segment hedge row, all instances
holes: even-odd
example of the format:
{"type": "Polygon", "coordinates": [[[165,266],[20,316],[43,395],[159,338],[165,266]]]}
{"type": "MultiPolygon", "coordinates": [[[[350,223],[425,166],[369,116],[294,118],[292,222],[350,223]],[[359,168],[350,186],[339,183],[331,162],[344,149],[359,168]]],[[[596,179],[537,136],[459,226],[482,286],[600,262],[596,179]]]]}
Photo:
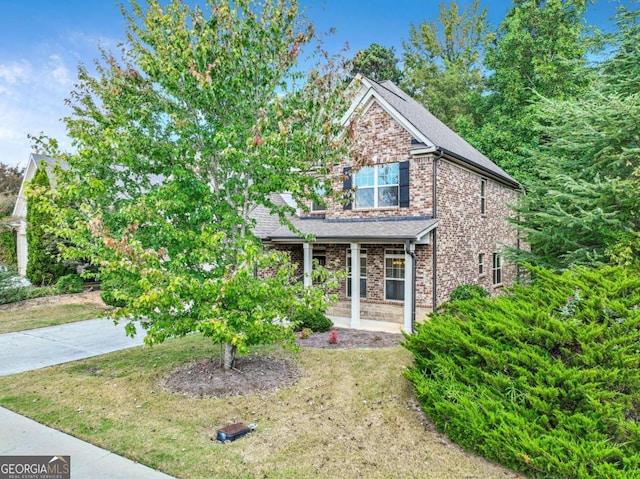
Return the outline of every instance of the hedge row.
{"type": "Polygon", "coordinates": [[[533,284],[529,287],[517,286],[507,295],[493,299],[478,298],[448,303],[427,322],[419,326],[416,335],[407,337],[405,345],[415,356],[415,363],[407,372],[423,408],[439,429],[465,448],[533,477],[548,478],[640,478],[640,273],[635,269],[608,267],[597,271],[577,270],[558,275],[539,269],[532,269],[533,284]]]}

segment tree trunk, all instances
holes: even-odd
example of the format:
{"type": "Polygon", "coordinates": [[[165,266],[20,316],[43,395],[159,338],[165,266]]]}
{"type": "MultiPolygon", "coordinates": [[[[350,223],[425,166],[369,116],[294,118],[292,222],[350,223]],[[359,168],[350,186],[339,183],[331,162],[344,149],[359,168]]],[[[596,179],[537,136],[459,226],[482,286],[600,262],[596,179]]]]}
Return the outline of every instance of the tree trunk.
{"type": "Polygon", "coordinates": [[[229,370],[235,366],[236,352],[236,346],[225,342],[224,359],[224,369],[229,370]]]}

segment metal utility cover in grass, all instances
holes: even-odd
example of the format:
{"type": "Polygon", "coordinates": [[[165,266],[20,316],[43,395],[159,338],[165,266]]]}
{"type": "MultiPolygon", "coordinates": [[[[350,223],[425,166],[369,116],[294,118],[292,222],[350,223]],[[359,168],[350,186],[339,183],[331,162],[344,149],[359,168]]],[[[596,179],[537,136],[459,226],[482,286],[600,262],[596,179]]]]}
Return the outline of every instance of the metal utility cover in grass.
{"type": "Polygon", "coordinates": [[[251,432],[251,429],[247,426],[241,423],[236,423],[217,430],[217,440],[221,442],[229,441],[233,441],[251,432]]]}

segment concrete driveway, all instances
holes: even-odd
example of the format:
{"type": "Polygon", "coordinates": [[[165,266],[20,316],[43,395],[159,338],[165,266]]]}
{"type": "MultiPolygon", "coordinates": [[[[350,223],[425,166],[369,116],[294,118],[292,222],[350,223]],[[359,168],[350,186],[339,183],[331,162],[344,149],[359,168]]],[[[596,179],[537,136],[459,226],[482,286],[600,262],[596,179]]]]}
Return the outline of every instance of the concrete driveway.
{"type": "Polygon", "coordinates": [[[63,363],[94,356],[143,344],[144,333],[140,332],[133,340],[125,335],[125,321],[115,326],[112,320],[106,319],[96,319],[56,326],[4,334],[0,334],[0,376],[3,376],[63,363]]]}
{"type": "MultiPolygon", "coordinates": [[[[124,329],[125,323],[114,326],[113,321],[105,318],[0,335],[0,376],[8,375],[94,356],[143,344],[144,334],[140,333],[133,339],[126,337],[124,329]]],[[[173,479],[167,475],[56,430],[0,407],[0,464],[3,456],[67,456],[71,457],[71,479],[89,478],[102,479],[173,479]]]]}

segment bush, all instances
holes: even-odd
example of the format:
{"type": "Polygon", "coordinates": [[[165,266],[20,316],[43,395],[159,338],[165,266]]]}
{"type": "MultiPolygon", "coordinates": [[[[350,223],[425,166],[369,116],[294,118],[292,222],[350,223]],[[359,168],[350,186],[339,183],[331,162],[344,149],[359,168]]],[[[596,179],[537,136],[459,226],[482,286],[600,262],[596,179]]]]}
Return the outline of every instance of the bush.
{"type": "Polygon", "coordinates": [[[51,222],[51,213],[48,209],[45,194],[50,187],[49,180],[45,168],[43,167],[38,169],[30,183],[27,202],[27,240],[28,246],[27,253],[28,257],[26,275],[33,285],[48,285],[53,284],[62,276],[73,273],[74,269],[71,265],[60,260],[58,245],[59,238],[47,231],[47,227],[51,222]]]}
{"type": "Polygon", "coordinates": [[[101,298],[106,305],[116,307],[126,307],[130,299],[139,297],[142,291],[138,285],[136,277],[129,273],[125,272],[111,272],[107,274],[102,274],[100,286],[101,294],[101,298]]]}
{"type": "Polygon", "coordinates": [[[333,323],[322,311],[314,310],[303,310],[296,313],[292,319],[292,320],[296,325],[295,330],[300,331],[307,328],[314,332],[326,332],[333,327],[333,323]]]}
{"type": "Polygon", "coordinates": [[[8,228],[0,227],[0,265],[12,267],[16,267],[17,263],[17,252],[16,248],[15,235],[14,231],[8,228]]]}
{"type": "Polygon", "coordinates": [[[450,295],[450,301],[469,300],[475,298],[484,298],[489,297],[489,293],[485,289],[478,285],[472,284],[468,284],[459,286],[452,291],[450,295]]]}
{"type": "Polygon", "coordinates": [[[38,297],[53,295],[57,294],[56,288],[52,287],[39,287],[25,286],[20,283],[20,279],[15,271],[7,270],[0,270],[0,304],[8,304],[38,297]]]}
{"type": "Polygon", "coordinates": [[[631,268],[608,267],[596,271],[576,270],[557,275],[542,269],[532,269],[533,283],[530,287],[515,285],[509,294],[492,299],[478,298],[446,305],[428,321],[417,326],[417,334],[406,337],[405,345],[415,356],[415,363],[407,372],[423,408],[439,429],[464,447],[532,477],[592,479],[599,478],[619,479],[640,477],[640,305],[640,272],[631,268]]]}
{"type": "Polygon", "coordinates": [[[62,277],[57,281],[55,286],[57,291],[61,294],[79,293],[83,291],[83,287],[84,283],[82,277],[76,274],[70,274],[62,277]]]}

